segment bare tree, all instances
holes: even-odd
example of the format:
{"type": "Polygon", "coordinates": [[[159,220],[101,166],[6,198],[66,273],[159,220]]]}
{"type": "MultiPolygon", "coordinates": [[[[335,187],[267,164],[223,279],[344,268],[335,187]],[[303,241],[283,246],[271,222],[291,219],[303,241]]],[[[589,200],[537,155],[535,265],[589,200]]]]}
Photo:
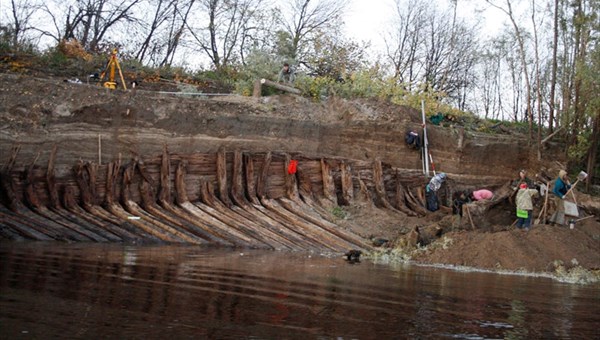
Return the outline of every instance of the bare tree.
{"type": "Polygon", "coordinates": [[[167,36],[165,39],[166,43],[164,55],[159,64],[160,67],[170,66],[173,62],[177,50],[186,31],[187,21],[194,6],[196,0],[189,0],[175,3],[174,8],[169,23],[167,36]]]}
{"type": "Polygon", "coordinates": [[[533,137],[533,112],[531,102],[532,89],[529,78],[528,64],[527,60],[524,35],[521,28],[517,23],[513,10],[511,0],[504,0],[506,6],[499,5],[495,0],[486,0],[487,3],[505,13],[508,17],[513,27],[515,36],[518,43],[518,48],[520,53],[521,65],[523,69],[524,77],[526,85],[526,106],[527,118],[529,125],[529,133],[530,141],[533,137]]]}
{"type": "Polygon", "coordinates": [[[555,110],[556,98],[555,92],[556,90],[557,76],[558,62],[557,58],[558,50],[558,39],[559,29],[558,25],[559,13],[559,0],[554,0],[553,33],[552,56],[552,66],[550,86],[549,111],[549,132],[552,133],[553,131],[555,110]]]}
{"type": "Polygon", "coordinates": [[[396,17],[391,30],[385,38],[386,52],[387,57],[394,67],[394,77],[399,83],[403,83],[408,89],[412,89],[416,83],[418,73],[419,48],[425,35],[425,20],[428,10],[424,2],[417,0],[410,0],[407,4],[400,0],[395,0],[396,17]]]}
{"type": "Polygon", "coordinates": [[[189,24],[189,20],[187,26],[195,42],[210,60],[215,68],[219,70],[235,61],[238,57],[239,47],[245,36],[245,31],[248,27],[248,23],[252,18],[256,11],[260,9],[263,0],[199,0],[198,3],[203,13],[206,13],[206,25],[202,27],[195,27],[189,24]]]}
{"type": "Polygon", "coordinates": [[[280,10],[281,15],[277,18],[290,40],[291,48],[289,58],[296,60],[302,60],[305,56],[307,41],[313,38],[315,34],[326,32],[332,30],[341,23],[341,18],[349,1],[347,0],[287,0],[285,4],[280,10]]]}
{"type": "Polygon", "coordinates": [[[10,0],[10,12],[7,12],[5,18],[8,23],[8,27],[7,31],[9,36],[9,40],[12,48],[17,49],[21,48],[27,40],[26,36],[27,32],[34,29],[31,22],[36,13],[40,9],[41,5],[32,0],[10,0]]]}
{"type": "Polygon", "coordinates": [[[144,38],[136,52],[135,57],[138,61],[143,62],[148,54],[152,53],[153,47],[152,49],[153,42],[157,37],[157,33],[162,26],[167,23],[176,8],[177,0],[151,0],[146,7],[144,12],[148,13],[152,13],[151,20],[150,18],[149,23],[141,26],[145,29],[144,34],[144,38]]]}

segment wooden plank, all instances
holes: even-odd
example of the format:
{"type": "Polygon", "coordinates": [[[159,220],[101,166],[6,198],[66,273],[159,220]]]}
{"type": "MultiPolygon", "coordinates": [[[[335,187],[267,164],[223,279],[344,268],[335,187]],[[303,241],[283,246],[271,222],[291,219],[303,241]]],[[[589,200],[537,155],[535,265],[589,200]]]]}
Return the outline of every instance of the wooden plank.
{"type": "Polygon", "coordinates": [[[218,191],[219,197],[222,202],[229,207],[232,205],[231,201],[229,198],[227,186],[227,176],[226,155],[225,150],[221,148],[217,153],[217,181],[218,191]]]}

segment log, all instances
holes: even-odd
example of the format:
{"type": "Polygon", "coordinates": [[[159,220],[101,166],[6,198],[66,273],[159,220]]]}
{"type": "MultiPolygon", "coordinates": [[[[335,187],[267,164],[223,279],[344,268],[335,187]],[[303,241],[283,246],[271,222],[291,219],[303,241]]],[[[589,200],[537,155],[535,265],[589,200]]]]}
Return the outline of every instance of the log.
{"type": "Polygon", "coordinates": [[[284,85],[280,83],[274,82],[267,79],[261,79],[260,82],[263,85],[269,86],[286,92],[299,95],[302,94],[300,90],[293,87],[284,85]]]}

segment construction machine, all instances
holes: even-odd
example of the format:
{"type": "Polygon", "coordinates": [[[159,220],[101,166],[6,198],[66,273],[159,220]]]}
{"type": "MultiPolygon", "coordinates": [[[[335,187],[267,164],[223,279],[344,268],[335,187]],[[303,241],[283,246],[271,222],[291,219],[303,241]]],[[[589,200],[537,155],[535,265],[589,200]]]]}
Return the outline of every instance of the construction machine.
{"type": "Polygon", "coordinates": [[[126,85],[117,57],[118,50],[115,47],[112,51],[110,58],[107,64],[106,69],[102,72],[100,76],[100,80],[99,84],[102,84],[103,87],[111,89],[117,89],[117,84],[115,81],[115,70],[118,70],[122,85],[125,91],[127,89],[126,85]],[[104,82],[104,78],[108,75],[108,80],[104,82]]]}

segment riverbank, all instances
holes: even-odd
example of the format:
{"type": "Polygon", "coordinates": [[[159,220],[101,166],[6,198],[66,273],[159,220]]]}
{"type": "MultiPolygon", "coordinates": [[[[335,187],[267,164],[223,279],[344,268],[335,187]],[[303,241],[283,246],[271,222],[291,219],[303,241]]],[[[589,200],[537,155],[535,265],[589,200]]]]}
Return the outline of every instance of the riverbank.
{"type": "MultiPolygon", "coordinates": [[[[471,226],[467,221],[457,221],[447,206],[435,213],[427,213],[422,206],[422,189],[425,183],[418,152],[404,145],[404,130],[420,126],[418,111],[377,100],[341,100],[333,98],[319,104],[297,96],[198,98],[160,95],[143,89],[128,92],[112,91],[94,86],[1,73],[0,133],[1,169],[11,166],[9,186],[16,194],[9,198],[4,191],[0,199],[7,209],[18,200],[25,209],[15,212],[14,223],[22,223],[32,213],[34,226],[39,215],[49,218],[63,216],[55,231],[65,227],[78,239],[89,231],[71,232],[83,218],[96,228],[110,227],[121,233],[119,242],[145,237],[150,233],[162,241],[184,240],[205,241],[177,231],[197,221],[187,215],[189,211],[200,214],[235,237],[222,239],[225,244],[231,239],[260,247],[266,240],[256,233],[257,224],[276,228],[266,232],[275,245],[316,249],[324,245],[315,231],[325,227],[336,244],[324,244],[337,251],[374,239],[389,240],[385,251],[416,263],[471,267],[489,270],[558,273],[582,269],[596,274],[600,266],[600,199],[578,193],[579,202],[595,217],[578,223],[574,230],[542,225],[527,233],[511,228],[515,209],[507,202],[501,202],[471,226]],[[184,202],[188,212],[178,215],[183,208],[172,195],[185,193],[192,203],[201,205],[202,212],[184,202]],[[300,160],[298,176],[289,176],[286,165],[293,156],[300,160]],[[303,204],[300,209],[278,206],[286,201],[271,202],[289,197],[303,204]],[[300,237],[292,219],[303,220],[304,238],[300,237]],[[63,210],[65,197],[71,198],[69,209],[80,214],[74,217],[63,210]],[[346,232],[362,237],[362,241],[347,243],[346,232]],[[253,206],[229,202],[230,195],[241,201],[250,199],[253,206]],[[106,186],[108,170],[114,169],[113,186],[106,186]],[[87,170],[79,177],[72,175],[78,164],[87,170]],[[245,223],[253,224],[248,230],[229,230],[245,223]],[[90,201],[84,202],[86,185],[93,196],[90,201]],[[158,183],[170,189],[157,196],[158,183]],[[48,189],[55,179],[57,198],[48,189]],[[261,183],[263,191],[257,195],[254,181],[261,183]],[[256,215],[265,221],[256,223],[256,215]],[[166,145],[169,153],[162,157],[166,145]],[[297,214],[287,215],[291,208],[297,214]],[[165,230],[178,235],[165,235],[165,230]],[[164,158],[166,170],[161,170],[164,158]]],[[[549,143],[541,162],[536,159],[537,154],[523,143],[525,137],[519,134],[482,134],[453,123],[447,127],[432,126],[428,132],[437,169],[449,174],[444,200],[455,190],[485,187],[493,190],[501,188],[521,167],[551,176],[557,172],[563,154],[560,144],[549,143]]]]}

